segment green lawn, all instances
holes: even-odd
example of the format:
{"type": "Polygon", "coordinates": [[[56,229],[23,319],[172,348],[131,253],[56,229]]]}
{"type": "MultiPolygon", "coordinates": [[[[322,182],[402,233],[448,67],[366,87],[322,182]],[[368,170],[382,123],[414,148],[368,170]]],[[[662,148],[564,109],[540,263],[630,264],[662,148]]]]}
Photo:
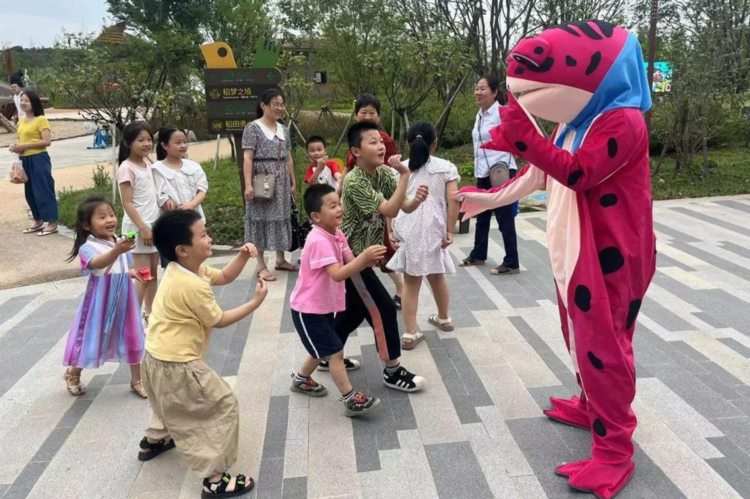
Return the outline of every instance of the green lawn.
{"type": "MultiPolygon", "coordinates": [[[[693,170],[674,175],[674,161],[669,158],[665,159],[659,175],[652,178],[655,200],[688,197],[701,197],[750,193],[750,150],[740,147],[734,147],[710,152],[711,165],[715,165],[705,176],[702,172],[702,159],[697,157],[693,170]]],[[[239,184],[237,164],[228,159],[220,161],[215,171],[212,162],[203,163],[203,167],[206,172],[210,188],[206,201],[203,206],[209,225],[209,229],[217,244],[235,245],[242,242],[244,230],[243,217],[243,204],[239,184]]],[[[100,195],[108,199],[111,197],[111,186],[104,185],[98,188],[61,192],[59,198],[60,218],[64,225],[72,228],[75,224],[75,213],[77,205],[89,195],[100,195]]],[[[472,151],[471,144],[455,148],[437,151],[436,155],[452,161],[458,166],[462,185],[472,185],[474,181],[472,151]]],[[[298,192],[302,192],[304,187],[303,176],[308,161],[302,148],[294,148],[298,192]]],[[[119,199],[115,205],[119,217],[123,216],[119,199]]]]}

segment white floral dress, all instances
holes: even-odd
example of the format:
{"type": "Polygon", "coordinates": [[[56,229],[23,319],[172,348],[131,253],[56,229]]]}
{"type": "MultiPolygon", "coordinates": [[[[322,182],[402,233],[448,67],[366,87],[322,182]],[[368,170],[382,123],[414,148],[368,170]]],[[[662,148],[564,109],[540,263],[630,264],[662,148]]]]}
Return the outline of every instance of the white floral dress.
{"type": "Polygon", "coordinates": [[[389,269],[415,276],[423,276],[432,274],[455,273],[455,265],[447,249],[442,248],[442,243],[447,231],[447,203],[445,197],[445,185],[451,181],[456,181],[460,178],[456,166],[448,161],[431,155],[429,161],[422,167],[411,175],[407,191],[407,197],[411,198],[415,196],[417,188],[421,185],[428,185],[429,193],[427,198],[414,212],[407,214],[401,210],[393,222],[394,235],[400,242],[400,246],[387,265],[389,269]]]}

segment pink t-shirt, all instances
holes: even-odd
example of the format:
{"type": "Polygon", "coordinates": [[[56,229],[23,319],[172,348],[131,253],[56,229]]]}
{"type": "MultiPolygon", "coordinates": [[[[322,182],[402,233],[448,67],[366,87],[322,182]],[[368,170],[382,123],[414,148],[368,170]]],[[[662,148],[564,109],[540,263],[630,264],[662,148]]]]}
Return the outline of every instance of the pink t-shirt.
{"type": "Polygon", "coordinates": [[[301,264],[298,278],[290,299],[291,308],[299,313],[318,314],[327,314],[343,311],[345,307],[345,282],[335,282],[328,273],[325,267],[337,263],[343,265],[345,256],[353,255],[343,231],[337,229],[334,235],[317,226],[314,226],[308,235],[301,256],[301,264]]]}

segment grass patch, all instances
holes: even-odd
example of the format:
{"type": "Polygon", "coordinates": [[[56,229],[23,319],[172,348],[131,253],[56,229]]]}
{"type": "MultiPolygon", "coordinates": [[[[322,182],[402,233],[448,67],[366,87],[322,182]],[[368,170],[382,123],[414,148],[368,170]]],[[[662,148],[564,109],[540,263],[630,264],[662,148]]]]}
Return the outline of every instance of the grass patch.
{"type": "MultiPolygon", "coordinates": [[[[675,161],[668,157],[664,159],[658,175],[652,175],[652,191],[655,200],[734,195],[750,193],[750,150],[743,147],[731,147],[718,150],[709,151],[709,171],[703,172],[703,161],[700,155],[695,156],[693,165],[690,169],[675,173],[675,161]]],[[[659,159],[652,156],[651,163],[653,172],[659,159]]]]}

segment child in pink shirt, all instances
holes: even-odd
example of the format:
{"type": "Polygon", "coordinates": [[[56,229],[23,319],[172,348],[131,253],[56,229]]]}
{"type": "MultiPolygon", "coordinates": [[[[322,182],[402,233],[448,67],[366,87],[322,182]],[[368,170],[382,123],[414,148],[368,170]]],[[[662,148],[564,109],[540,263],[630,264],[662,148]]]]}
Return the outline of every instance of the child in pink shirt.
{"type": "Polygon", "coordinates": [[[345,279],[381,262],[386,252],[384,245],[370,246],[355,258],[342,231],[338,229],[342,221],[343,212],[339,197],[334,188],[326,183],[310,186],[304,195],[304,206],[314,225],[308,236],[302,252],[299,276],[290,298],[293,322],[302,342],[309,354],[297,374],[293,376],[291,390],[315,397],[326,396],[327,389],[312,379],[311,375],[322,359],[328,361],[331,375],[340,392],[347,416],[359,416],[379,406],[380,400],[353,389],[348,377],[343,355],[343,343],[335,331],[334,314],[345,310],[345,279]]]}

